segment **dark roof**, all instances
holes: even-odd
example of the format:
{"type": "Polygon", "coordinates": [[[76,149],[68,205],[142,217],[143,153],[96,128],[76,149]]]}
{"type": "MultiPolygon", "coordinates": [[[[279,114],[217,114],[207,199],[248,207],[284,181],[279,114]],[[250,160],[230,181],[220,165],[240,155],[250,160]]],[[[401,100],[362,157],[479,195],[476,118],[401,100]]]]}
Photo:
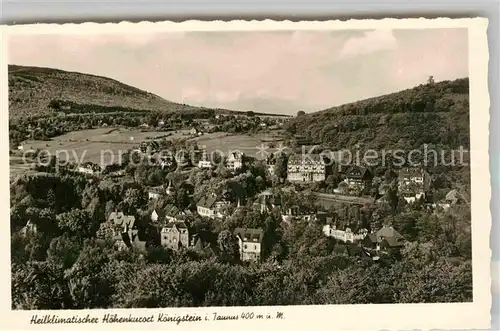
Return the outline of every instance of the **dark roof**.
{"type": "Polygon", "coordinates": [[[380,230],[376,232],[377,241],[380,243],[384,240],[388,243],[389,246],[394,247],[403,246],[404,244],[404,237],[392,227],[388,227],[384,226],[380,230]]]}
{"type": "Polygon", "coordinates": [[[206,208],[212,208],[215,203],[217,200],[217,196],[213,195],[209,195],[211,196],[201,198],[198,203],[197,206],[200,206],[206,208]]]}
{"type": "Polygon", "coordinates": [[[367,235],[367,239],[373,243],[377,243],[377,235],[375,233],[371,233],[367,235]]]}
{"type": "Polygon", "coordinates": [[[289,164],[293,163],[298,164],[304,163],[307,164],[313,162],[318,162],[329,163],[331,159],[327,156],[322,154],[316,154],[304,155],[304,156],[300,154],[293,154],[289,156],[288,162],[289,164]]]}
{"type": "Polygon", "coordinates": [[[181,221],[171,221],[164,227],[167,228],[173,228],[174,226],[179,229],[187,229],[185,222],[181,221]]]}
{"type": "Polygon", "coordinates": [[[177,207],[175,205],[169,204],[165,206],[164,209],[165,216],[174,217],[181,213],[181,210],[177,207]]]}
{"type": "Polygon", "coordinates": [[[241,228],[236,228],[234,232],[237,236],[241,238],[242,241],[247,242],[262,242],[263,234],[263,230],[261,229],[241,228]]]}
{"type": "Polygon", "coordinates": [[[371,174],[368,169],[363,167],[357,166],[352,166],[346,171],[346,175],[348,178],[357,179],[362,179],[366,176],[371,174]]]}
{"type": "Polygon", "coordinates": [[[156,213],[158,216],[158,218],[164,218],[166,215],[165,210],[161,209],[154,209],[152,213],[155,212],[156,212],[156,213]]]}

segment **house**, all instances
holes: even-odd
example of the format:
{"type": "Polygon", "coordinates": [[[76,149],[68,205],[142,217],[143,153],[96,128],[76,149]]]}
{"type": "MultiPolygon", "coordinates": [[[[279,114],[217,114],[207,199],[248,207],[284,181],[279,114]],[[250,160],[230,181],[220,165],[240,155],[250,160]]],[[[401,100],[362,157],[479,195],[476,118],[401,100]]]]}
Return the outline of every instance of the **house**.
{"type": "Polygon", "coordinates": [[[355,193],[365,192],[370,189],[373,176],[370,171],[366,168],[358,166],[352,166],[345,171],[345,175],[346,179],[344,181],[347,185],[350,192],[355,193]]]}
{"type": "Polygon", "coordinates": [[[272,192],[268,191],[264,191],[259,194],[257,200],[254,204],[254,206],[258,208],[261,213],[269,212],[273,209],[277,207],[281,206],[281,201],[279,197],[274,195],[272,192]]]}
{"type": "Polygon", "coordinates": [[[344,230],[337,229],[335,225],[326,224],[323,228],[323,232],[326,236],[330,236],[345,243],[353,243],[358,242],[364,239],[368,234],[368,229],[362,229],[356,234],[352,232],[350,228],[347,228],[344,230]]]}
{"type": "Polygon", "coordinates": [[[171,155],[161,155],[160,158],[160,165],[163,170],[166,166],[168,168],[173,166],[175,163],[174,164],[175,158],[171,155]]]}
{"type": "Polygon", "coordinates": [[[227,162],[227,168],[231,170],[231,171],[235,171],[243,167],[243,153],[237,151],[235,152],[231,152],[228,157],[227,162]]]}
{"type": "Polygon", "coordinates": [[[37,228],[36,224],[35,224],[30,220],[28,220],[26,224],[20,231],[21,234],[25,236],[29,233],[37,234],[37,228]]]}
{"type": "Polygon", "coordinates": [[[91,175],[99,173],[101,170],[101,168],[96,164],[90,162],[86,162],[86,163],[81,164],[77,169],[78,172],[91,175]]]}
{"type": "Polygon", "coordinates": [[[294,206],[285,211],[282,215],[282,221],[288,223],[295,221],[313,222],[320,221],[325,221],[327,214],[325,213],[318,213],[302,210],[298,206],[294,206]]]}
{"type": "Polygon", "coordinates": [[[166,217],[166,214],[164,210],[158,209],[154,209],[151,214],[151,221],[157,223],[155,222],[159,222],[166,217]]]}
{"type": "Polygon", "coordinates": [[[398,249],[404,246],[405,240],[403,236],[392,227],[388,226],[384,226],[379,230],[377,232],[368,234],[362,241],[362,246],[368,249],[379,251],[385,251],[391,249],[398,249]]]}
{"type": "Polygon", "coordinates": [[[229,201],[225,199],[220,198],[214,193],[200,199],[197,204],[197,213],[201,216],[212,218],[221,218],[225,215],[222,212],[222,208],[229,205],[229,201]]]}
{"type": "Polygon", "coordinates": [[[412,183],[414,184],[421,185],[423,188],[426,181],[428,179],[428,175],[423,169],[419,168],[412,167],[410,168],[404,168],[400,170],[399,169],[398,178],[398,182],[399,186],[403,186],[408,185],[412,183]]]}
{"type": "Polygon", "coordinates": [[[148,199],[156,199],[160,198],[161,195],[165,193],[165,188],[164,190],[163,186],[156,186],[158,187],[153,187],[148,190],[148,199]]]}
{"type": "Polygon", "coordinates": [[[200,136],[203,135],[203,132],[197,128],[193,127],[194,128],[190,129],[189,134],[194,135],[200,136]]]}
{"type": "Polygon", "coordinates": [[[207,160],[200,160],[198,163],[198,167],[204,169],[210,169],[212,168],[212,164],[211,161],[207,160]]]}
{"type": "Polygon", "coordinates": [[[294,154],[289,157],[287,167],[287,179],[291,182],[317,182],[325,180],[331,172],[331,160],[327,157],[323,155],[317,154],[303,156],[301,155],[294,154]]]}
{"type": "Polygon", "coordinates": [[[116,212],[116,211],[109,214],[107,222],[102,222],[97,235],[98,239],[103,239],[110,238],[113,240],[115,248],[121,250],[128,248],[133,247],[143,250],[146,248],[146,241],[140,239],[139,231],[136,226],[135,221],[135,217],[131,215],[126,215],[122,212],[116,212]]]}
{"type": "Polygon", "coordinates": [[[204,152],[201,158],[198,163],[198,167],[204,169],[210,169],[214,166],[213,165],[211,161],[206,153],[207,152],[204,152]]]}
{"type": "Polygon", "coordinates": [[[234,233],[237,237],[240,251],[240,257],[242,261],[260,261],[261,255],[261,248],[263,237],[263,230],[261,229],[240,228],[236,228],[234,233]]]}
{"type": "Polygon", "coordinates": [[[178,250],[183,247],[189,247],[189,232],[185,222],[181,221],[171,221],[161,229],[161,246],[169,248],[173,250],[178,250]]]}
{"type": "Polygon", "coordinates": [[[277,160],[275,156],[272,154],[267,158],[266,163],[266,165],[267,171],[270,176],[275,176],[276,172],[276,164],[277,160]]]}

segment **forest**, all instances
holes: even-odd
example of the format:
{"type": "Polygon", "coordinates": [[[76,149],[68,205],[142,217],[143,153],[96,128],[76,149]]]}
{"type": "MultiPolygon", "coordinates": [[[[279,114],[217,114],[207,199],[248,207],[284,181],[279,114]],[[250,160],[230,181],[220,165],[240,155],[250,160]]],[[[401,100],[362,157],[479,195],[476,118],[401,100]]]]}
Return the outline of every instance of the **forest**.
{"type": "MultiPolygon", "coordinates": [[[[261,213],[252,207],[257,193],[272,186],[284,209],[298,205],[301,209],[319,211],[314,198],[306,192],[287,192],[266,175],[263,164],[250,159],[239,173],[232,175],[223,167],[210,171],[195,169],[187,174],[177,170],[162,171],[147,165],[125,165],[127,178],[115,179],[108,176],[90,177],[60,169],[45,174],[19,177],[11,186],[12,309],[72,309],[105,308],[328,304],[440,302],[463,302],[472,300],[472,281],[470,215],[470,205],[456,205],[447,213],[429,213],[421,203],[406,205],[397,198],[392,204],[334,208],[330,210],[340,222],[351,227],[391,225],[405,237],[408,243],[401,251],[394,251],[376,261],[366,257],[357,245],[346,245],[322,234],[322,224],[302,222],[282,223],[280,210],[261,213]],[[233,197],[231,216],[221,220],[210,220],[194,215],[186,220],[191,233],[205,234],[211,244],[200,250],[190,248],[174,251],[162,247],[150,238],[145,251],[133,248],[125,251],[116,251],[111,242],[104,243],[96,241],[96,233],[108,214],[117,209],[136,215],[139,229],[149,237],[154,238],[154,228],[149,217],[152,210],[173,204],[181,208],[192,209],[197,198],[210,191],[230,192],[233,197]],[[241,261],[232,232],[235,227],[263,228],[264,232],[262,263],[241,261]],[[147,185],[171,182],[175,188],[174,194],[152,201],[147,200],[147,185]],[[37,226],[37,232],[20,231],[28,220],[37,226]],[[194,185],[194,196],[189,196],[184,182],[194,185]],[[236,199],[242,201],[242,208],[236,209],[236,199]]],[[[447,185],[442,179],[434,185],[447,185]]]]}

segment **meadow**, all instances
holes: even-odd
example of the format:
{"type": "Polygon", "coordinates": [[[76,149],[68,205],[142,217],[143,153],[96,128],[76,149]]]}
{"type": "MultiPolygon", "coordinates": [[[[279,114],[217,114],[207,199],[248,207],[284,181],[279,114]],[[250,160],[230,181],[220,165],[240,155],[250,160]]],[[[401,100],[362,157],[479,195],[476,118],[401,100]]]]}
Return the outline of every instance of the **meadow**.
{"type": "MultiPolygon", "coordinates": [[[[23,152],[39,149],[48,155],[56,155],[61,160],[67,160],[78,163],[89,162],[105,165],[120,161],[120,155],[131,148],[137,147],[141,142],[153,139],[177,139],[186,138],[195,140],[201,148],[206,148],[207,152],[220,151],[226,156],[232,151],[237,150],[246,154],[260,159],[268,155],[266,153],[274,152],[276,148],[270,148],[268,142],[280,138],[274,133],[261,133],[254,135],[237,135],[218,132],[196,137],[189,136],[189,130],[180,130],[176,132],[154,132],[142,131],[137,129],[113,128],[108,127],[71,132],[54,138],[48,141],[30,140],[24,142],[22,151],[18,151],[10,157],[11,176],[26,172],[30,169],[30,164],[24,164],[22,157],[23,152]],[[260,153],[258,149],[262,145],[266,146],[265,153],[260,153]]],[[[276,147],[280,144],[276,143],[276,147]]]]}
{"type": "Polygon", "coordinates": [[[261,159],[269,153],[277,151],[277,147],[279,147],[280,136],[275,132],[270,132],[268,133],[260,133],[252,135],[242,135],[223,133],[216,133],[208,134],[195,138],[200,148],[205,148],[209,152],[221,152],[227,156],[232,151],[239,151],[247,155],[261,159]],[[269,143],[273,140],[277,142],[274,143],[275,147],[271,148],[269,143]],[[263,153],[260,151],[266,151],[263,153]]]}

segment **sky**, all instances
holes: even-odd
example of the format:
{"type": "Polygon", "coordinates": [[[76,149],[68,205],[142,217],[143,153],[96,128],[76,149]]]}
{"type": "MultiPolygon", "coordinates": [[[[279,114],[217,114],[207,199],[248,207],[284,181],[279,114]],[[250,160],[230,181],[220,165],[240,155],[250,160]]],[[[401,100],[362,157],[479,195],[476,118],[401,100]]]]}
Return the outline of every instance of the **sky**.
{"type": "Polygon", "coordinates": [[[412,87],[424,83],[431,74],[436,81],[468,77],[468,29],[448,29],[383,30],[282,31],[262,31],[180,32],[91,35],[17,35],[8,40],[9,64],[48,67],[109,77],[155,94],[168,100],[202,106],[294,115],[299,111],[311,112],[412,87]]]}

